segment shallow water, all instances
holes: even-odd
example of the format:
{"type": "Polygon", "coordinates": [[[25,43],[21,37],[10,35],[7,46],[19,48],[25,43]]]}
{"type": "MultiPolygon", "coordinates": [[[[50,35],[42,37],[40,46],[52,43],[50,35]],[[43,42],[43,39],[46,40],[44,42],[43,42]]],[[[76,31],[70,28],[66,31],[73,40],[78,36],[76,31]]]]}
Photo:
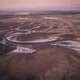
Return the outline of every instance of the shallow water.
{"type": "Polygon", "coordinates": [[[64,41],[59,41],[55,43],[50,44],[53,45],[57,45],[67,48],[75,50],[80,52],[80,42],[78,41],[66,40],[64,41]]]}
{"type": "Polygon", "coordinates": [[[22,53],[28,54],[26,53],[30,54],[36,52],[36,50],[24,47],[17,46],[17,48],[9,53],[8,55],[11,53],[19,53],[22,54],[20,53],[24,54],[22,53]]]}
{"type": "Polygon", "coordinates": [[[33,34],[35,33],[31,33],[30,38],[28,34],[22,33],[14,33],[6,38],[8,39],[6,40],[16,43],[46,43],[54,41],[58,39],[58,37],[48,36],[48,34],[46,38],[45,36],[47,35],[44,36],[44,32],[42,36],[42,33],[38,35],[36,35],[37,33],[34,35],[33,34]],[[29,37],[30,39],[31,40],[28,39],[29,37]],[[23,38],[24,38],[24,39],[23,40],[23,38]]]}
{"type": "MultiPolygon", "coordinates": [[[[80,23],[79,25],[80,20],[79,15],[42,15],[39,16],[27,16],[21,17],[23,16],[16,17],[15,15],[15,19],[13,18],[8,19],[0,21],[2,24],[0,27],[2,30],[10,28],[8,33],[5,35],[6,41],[4,39],[0,42],[5,45],[1,47],[5,49],[3,49],[3,53],[2,53],[4,56],[1,55],[0,57],[3,57],[1,58],[0,69],[1,75],[0,77],[4,77],[2,79],[6,78],[5,77],[5,74],[10,76],[7,77],[12,80],[14,76],[14,79],[17,78],[16,80],[18,80],[21,78],[23,79],[21,80],[25,80],[27,79],[32,80],[31,77],[40,76],[40,79],[42,80],[46,79],[44,80],[55,80],[56,77],[56,80],[62,80],[66,77],[67,78],[66,80],[73,80],[68,78],[68,77],[71,78],[76,76],[76,72],[78,74],[80,74],[80,55],[79,57],[80,49],[80,32],[79,27],[80,29],[80,23]],[[4,46],[10,43],[11,43],[15,44],[15,47],[14,45],[10,45],[7,47],[4,46]],[[3,27],[4,25],[4,29],[3,27]],[[7,54],[6,52],[7,50],[7,54]],[[10,78],[12,77],[12,79],[10,78]],[[25,19],[26,18],[28,19],[25,19]],[[13,48],[14,47],[16,48],[13,48]],[[35,76],[32,76],[33,75],[35,76]],[[50,79],[51,78],[53,79],[50,79]]],[[[77,80],[77,79],[78,78],[74,79],[77,80]]],[[[37,79],[35,80],[39,80],[39,79],[37,79]]],[[[80,80],[80,77],[79,79],[78,80],[80,80]]]]}
{"type": "MultiPolygon", "coordinates": [[[[76,19],[77,15],[76,16],[74,15],[67,15],[63,16],[65,15],[51,16],[53,15],[48,16],[44,15],[46,16],[36,17],[32,17],[34,16],[28,17],[29,16],[25,17],[22,17],[22,19],[19,18],[21,17],[17,18],[19,17],[15,18],[10,18],[10,21],[11,19],[13,23],[15,19],[16,19],[17,22],[21,20],[23,21],[23,22],[18,23],[22,25],[18,26],[14,29],[16,31],[12,33],[10,33],[10,34],[6,36],[7,41],[9,41],[16,44],[16,43],[22,45],[22,44],[25,45],[23,44],[29,45],[29,44],[33,46],[36,44],[42,46],[46,44],[46,46],[51,45],[59,46],[71,49],[78,51],[80,51],[79,33],[78,32],[77,33],[78,29],[75,29],[74,23],[78,22],[80,21],[77,17],[76,19]],[[64,35],[67,34],[69,35],[64,35]],[[77,38],[75,37],[78,36],[77,38]],[[26,18],[28,19],[25,19],[26,18]],[[46,33],[48,34],[45,34],[46,33]]],[[[20,47],[19,50],[20,48],[21,52],[23,52],[23,48],[29,48],[27,47],[20,47]]],[[[77,24],[77,28],[79,28],[78,26],[77,24]]],[[[3,42],[4,44],[4,41],[3,42]]]]}
{"type": "MultiPolygon", "coordinates": [[[[33,46],[33,48],[35,44],[42,46],[46,44],[48,47],[48,45],[59,46],[71,49],[75,50],[79,52],[80,52],[80,42],[76,40],[75,41],[73,37],[75,36],[71,37],[71,35],[69,35],[65,37],[65,35],[61,36],[53,36],[46,34],[44,37],[44,33],[36,33],[38,32],[34,33],[25,33],[17,32],[12,34],[11,34],[6,37],[7,40],[14,43],[20,44],[24,44],[29,45],[29,44],[33,46]]],[[[24,47],[21,47],[18,45],[17,49],[12,52],[23,53],[33,53],[35,50],[36,52],[36,50],[24,47]]]]}

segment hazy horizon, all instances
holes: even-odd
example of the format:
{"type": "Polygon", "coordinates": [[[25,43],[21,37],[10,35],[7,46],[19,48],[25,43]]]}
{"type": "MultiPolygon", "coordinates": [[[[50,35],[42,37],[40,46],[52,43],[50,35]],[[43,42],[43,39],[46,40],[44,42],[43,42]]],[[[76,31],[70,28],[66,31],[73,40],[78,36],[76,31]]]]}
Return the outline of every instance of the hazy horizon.
{"type": "Polygon", "coordinates": [[[80,10],[80,0],[0,0],[0,10],[80,10]]]}

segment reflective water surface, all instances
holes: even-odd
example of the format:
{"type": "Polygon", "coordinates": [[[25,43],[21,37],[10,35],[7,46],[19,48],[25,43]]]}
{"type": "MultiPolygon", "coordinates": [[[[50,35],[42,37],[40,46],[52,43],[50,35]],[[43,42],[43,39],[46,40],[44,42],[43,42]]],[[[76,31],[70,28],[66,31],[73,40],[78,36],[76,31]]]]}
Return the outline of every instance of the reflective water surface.
{"type": "Polygon", "coordinates": [[[20,45],[25,45],[23,44],[34,46],[30,48],[32,48],[35,46],[33,45],[38,45],[42,46],[46,44],[47,45],[60,46],[71,49],[78,51],[80,51],[80,43],[79,39],[80,37],[79,37],[77,29],[75,29],[74,27],[74,23],[76,23],[77,24],[77,28],[78,28],[78,24],[75,22],[78,21],[76,22],[80,21],[76,19],[75,18],[75,16],[63,16],[64,17],[60,16],[40,16],[39,18],[33,17],[27,17],[26,21],[24,18],[25,18],[25,17],[17,19],[18,23],[20,22],[18,21],[24,21],[20,23],[22,24],[21,25],[16,27],[15,29],[14,27],[14,31],[10,32],[6,35],[6,40],[11,42],[15,44],[19,44],[17,45],[22,47],[19,47],[13,52],[17,51],[18,53],[18,51],[22,53],[23,51],[25,54],[25,50],[22,49],[25,48],[26,48],[27,51],[28,47],[26,45],[25,47],[20,45]],[[73,18],[74,17],[74,18],[75,19],[71,19],[73,18]]]}
{"type": "Polygon", "coordinates": [[[0,80],[80,80],[80,14],[73,14],[63,15],[65,14],[59,15],[48,15],[50,14],[44,15],[39,15],[35,14],[37,15],[25,15],[7,16],[0,16],[0,80]]]}

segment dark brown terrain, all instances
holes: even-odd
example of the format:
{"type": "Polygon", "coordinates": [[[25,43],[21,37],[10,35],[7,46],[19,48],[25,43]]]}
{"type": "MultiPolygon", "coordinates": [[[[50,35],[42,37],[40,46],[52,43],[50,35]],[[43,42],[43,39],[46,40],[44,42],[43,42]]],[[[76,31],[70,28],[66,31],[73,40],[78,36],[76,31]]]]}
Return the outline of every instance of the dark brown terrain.
{"type": "Polygon", "coordinates": [[[0,16],[0,80],[80,80],[80,14],[69,14],[63,15],[59,14],[57,15],[28,15],[24,16],[20,15],[8,16],[0,16]],[[23,47],[28,48],[34,50],[33,52],[27,50],[21,49],[23,47]],[[16,48],[17,50],[17,47],[20,47],[20,49],[15,51],[16,48]]]}

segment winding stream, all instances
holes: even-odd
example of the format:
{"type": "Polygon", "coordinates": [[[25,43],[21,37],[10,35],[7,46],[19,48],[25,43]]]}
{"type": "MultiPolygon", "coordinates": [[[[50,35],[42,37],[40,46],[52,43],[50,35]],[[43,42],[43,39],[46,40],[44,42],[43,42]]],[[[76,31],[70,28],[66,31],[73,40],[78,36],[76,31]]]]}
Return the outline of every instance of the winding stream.
{"type": "Polygon", "coordinates": [[[33,49],[26,46],[20,46],[23,45],[30,45],[34,47],[35,44],[38,45],[42,46],[46,44],[47,44],[48,47],[48,45],[55,46],[60,46],[71,49],[75,50],[79,52],[80,52],[80,42],[76,40],[73,40],[77,38],[75,36],[74,38],[70,36],[71,37],[66,37],[65,34],[66,33],[70,31],[71,30],[68,30],[72,28],[70,27],[74,25],[70,22],[68,21],[67,23],[63,18],[57,17],[44,17],[43,21],[45,19],[44,23],[40,22],[28,22],[22,26],[18,26],[15,30],[15,32],[10,33],[6,36],[6,40],[10,42],[14,43],[18,45],[16,49],[17,50],[12,51],[14,52],[21,53],[32,53],[36,51],[33,47],[33,49]],[[49,27],[48,22],[47,20],[53,20],[52,21],[52,22],[50,21],[50,25],[51,24],[49,27]],[[62,36],[58,36],[61,34],[61,35],[65,35],[61,37],[62,36]]]}

